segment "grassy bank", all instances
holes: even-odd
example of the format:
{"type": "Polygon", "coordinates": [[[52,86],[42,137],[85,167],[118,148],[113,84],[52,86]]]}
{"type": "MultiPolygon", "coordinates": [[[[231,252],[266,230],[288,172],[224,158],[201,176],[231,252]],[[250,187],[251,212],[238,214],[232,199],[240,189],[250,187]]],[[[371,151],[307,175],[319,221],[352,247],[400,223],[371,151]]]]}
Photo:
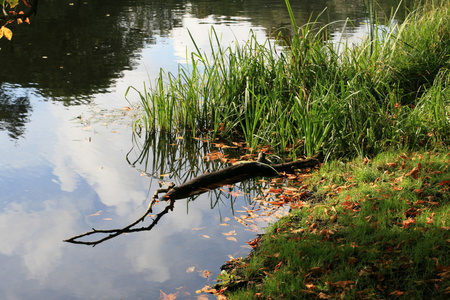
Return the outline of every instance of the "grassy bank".
{"type": "MultiPolygon", "coordinates": [[[[389,152],[378,156],[372,160],[358,159],[347,163],[335,162],[325,164],[314,176],[304,180],[303,185],[315,191],[313,198],[304,198],[299,190],[295,197],[290,192],[291,206],[299,207],[286,217],[270,227],[258,243],[255,250],[247,260],[238,259],[229,263],[234,267],[223,272],[219,277],[224,285],[216,289],[227,288],[223,293],[229,299],[383,299],[390,298],[413,299],[446,299],[450,293],[450,226],[449,222],[450,208],[450,157],[448,153],[430,152],[407,153],[389,152]]],[[[277,197],[284,200],[283,192],[278,192],[277,197]]]]}
{"type": "MultiPolygon", "coordinates": [[[[313,22],[293,31],[286,44],[285,51],[275,51],[270,41],[260,45],[252,34],[246,44],[235,47],[224,47],[213,30],[211,40],[211,55],[204,54],[198,48],[188,61],[188,67],[180,66],[177,74],[161,72],[159,79],[152,87],[143,91],[132,88],[137,94],[145,111],[142,118],[136,125],[151,131],[161,130],[172,132],[190,130],[193,135],[207,132],[223,139],[244,140],[253,151],[262,145],[268,145],[279,154],[295,157],[314,154],[321,145],[327,154],[337,157],[374,154],[391,147],[414,149],[431,148],[449,141],[450,96],[449,83],[450,14],[448,1],[431,0],[408,16],[403,23],[387,27],[372,20],[372,33],[357,46],[329,43],[329,25],[321,27],[313,22]]],[[[288,11],[292,12],[287,0],[288,11]]]]}

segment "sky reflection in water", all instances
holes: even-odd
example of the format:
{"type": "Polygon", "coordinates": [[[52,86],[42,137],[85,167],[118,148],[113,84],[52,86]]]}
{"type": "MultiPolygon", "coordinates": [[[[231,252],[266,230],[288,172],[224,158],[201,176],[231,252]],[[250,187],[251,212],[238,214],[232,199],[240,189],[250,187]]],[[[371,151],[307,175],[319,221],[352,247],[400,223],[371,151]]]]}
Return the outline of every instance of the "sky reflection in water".
{"type": "MultiPolygon", "coordinates": [[[[245,210],[242,206],[250,207],[248,201],[253,195],[230,199],[223,194],[213,210],[210,206],[217,198],[215,193],[207,193],[190,202],[180,200],[176,202],[174,211],[166,214],[152,231],[120,236],[95,247],[67,244],[63,240],[94,228],[101,229],[121,228],[132,222],[144,212],[155,189],[159,187],[158,180],[141,175],[142,164],[132,168],[125,158],[132,147],[131,116],[116,117],[128,112],[120,109],[128,105],[124,96],[130,84],[142,91],[144,82],[153,82],[162,67],[167,72],[176,72],[178,63],[185,64],[186,46],[189,52],[195,49],[185,28],[189,28],[199,48],[207,52],[212,24],[222,38],[223,45],[246,41],[252,28],[262,42],[267,34],[265,28],[252,24],[247,16],[197,18],[189,13],[185,15],[163,35],[153,34],[151,41],[133,54],[133,66],[126,68],[106,87],[100,83],[97,92],[87,95],[76,95],[77,101],[66,95],[64,85],[58,90],[52,81],[43,87],[30,79],[26,88],[4,76],[0,78],[2,99],[25,99],[28,106],[17,132],[0,127],[0,204],[0,266],[0,299],[159,299],[161,289],[166,294],[177,293],[177,299],[194,299],[196,290],[207,284],[213,284],[222,263],[232,256],[244,255],[250,250],[241,247],[256,234],[233,220],[233,211],[245,210]],[[228,240],[223,234],[235,229],[237,242],[228,240]],[[202,269],[212,271],[209,278],[200,277],[202,269]],[[220,225],[227,216],[229,226],[220,225]],[[58,95],[53,100],[52,93],[58,95]]],[[[165,207],[160,204],[154,212],[165,207]]],[[[186,167],[203,169],[197,165],[186,167]]],[[[129,155],[138,157],[138,151],[129,155]]],[[[150,166],[154,157],[149,157],[150,166]]]]}

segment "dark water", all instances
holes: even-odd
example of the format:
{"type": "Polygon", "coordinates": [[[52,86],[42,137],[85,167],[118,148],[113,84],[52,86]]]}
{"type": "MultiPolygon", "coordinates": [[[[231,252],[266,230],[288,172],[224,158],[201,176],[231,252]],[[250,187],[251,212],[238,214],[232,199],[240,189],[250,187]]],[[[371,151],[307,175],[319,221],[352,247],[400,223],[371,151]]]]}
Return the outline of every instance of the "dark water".
{"type": "MultiPolygon", "coordinates": [[[[252,30],[263,40],[281,28],[289,26],[289,17],[283,1],[162,1],[158,0],[86,1],[40,0],[38,13],[30,24],[11,28],[14,34],[12,41],[0,40],[0,230],[0,299],[158,299],[162,293],[176,295],[177,299],[197,299],[195,292],[206,284],[213,284],[221,265],[232,256],[246,255],[245,241],[253,239],[255,235],[265,225],[266,217],[256,226],[248,228],[235,221],[234,216],[246,215],[246,210],[259,206],[252,201],[261,187],[249,182],[236,186],[233,191],[246,192],[233,197],[226,190],[205,194],[195,199],[177,201],[174,211],[165,215],[151,231],[120,236],[93,247],[64,243],[61,241],[94,228],[101,229],[120,228],[132,222],[144,212],[160,180],[182,182],[209,169],[219,168],[220,164],[206,162],[203,156],[214,150],[199,141],[158,136],[138,137],[132,134],[131,125],[134,112],[123,109],[129,105],[124,96],[129,85],[142,89],[144,82],[152,82],[161,68],[175,73],[178,63],[185,63],[186,48],[193,49],[187,30],[191,31],[198,45],[204,50],[208,49],[211,26],[221,35],[224,46],[234,41],[244,42],[252,30]],[[223,234],[235,230],[235,242],[223,234]],[[202,277],[204,269],[212,272],[208,278],[202,277]],[[166,178],[158,175],[172,173],[166,178]]],[[[364,23],[370,13],[363,1],[303,1],[291,1],[299,25],[307,22],[312,12],[316,15],[327,8],[318,21],[325,22],[350,18],[355,26],[346,28],[345,35],[357,39],[366,31],[364,23]]],[[[378,1],[377,13],[390,12],[390,1],[378,1]]],[[[333,26],[336,34],[342,31],[342,23],[333,26]]],[[[155,211],[162,210],[164,206],[160,204],[155,211]]]]}

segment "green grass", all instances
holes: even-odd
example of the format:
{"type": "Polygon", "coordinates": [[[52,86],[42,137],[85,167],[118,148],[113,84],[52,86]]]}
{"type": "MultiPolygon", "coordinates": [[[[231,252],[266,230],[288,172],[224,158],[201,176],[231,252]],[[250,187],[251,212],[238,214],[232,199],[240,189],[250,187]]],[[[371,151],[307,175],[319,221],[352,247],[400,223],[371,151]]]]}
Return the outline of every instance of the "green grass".
{"type": "Polygon", "coordinates": [[[380,299],[400,297],[404,299],[446,299],[450,290],[449,200],[450,158],[448,153],[409,153],[400,155],[397,151],[380,154],[371,161],[358,159],[345,164],[332,162],[324,165],[310,181],[310,187],[316,189],[315,198],[320,200],[296,210],[270,227],[249,259],[236,261],[237,268],[223,272],[219,278],[234,278],[225,285],[228,289],[223,292],[228,299],[380,299]]]}
{"type": "MultiPolygon", "coordinates": [[[[135,87],[129,89],[136,91],[144,110],[143,117],[135,123],[149,131],[174,132],[188,130],[195,136],[207,132],[221,138],[246,141],[250,149],[254,151],[259,147],[270,145],[277,153],[294,157],[301,155],[312,155],[322,146],[326,153],[335,157],[375,154],[391,147],[417,149],[425,147],[430,149],[448,142],[450,127],[449,55],[450,43],[450,2],[434,0],[420,6],[407,17],[403,23],[387,27],[373,19],[371,34],[357,46],[347,45],[343,41],[337,46],[329,43],[329,25],[320,27],[313,21],[291,32],[293,37],[280,37],[278,43],[285,42],[284,50],[276,49],[270,39],[261,44],[251,32],[247,43],[234,46],[224,47],[215,31],[211,31],[211,54],[202,53],[198,48],[187,61],[187,67],[180,66],[177,74],[161,72],[154,86],[141,92],[135,87]],[[383,29],[383,37],[379,36],[378,28],[383,29]]],[[[287,0],[288,11],[292,13],[287,0]]]]}

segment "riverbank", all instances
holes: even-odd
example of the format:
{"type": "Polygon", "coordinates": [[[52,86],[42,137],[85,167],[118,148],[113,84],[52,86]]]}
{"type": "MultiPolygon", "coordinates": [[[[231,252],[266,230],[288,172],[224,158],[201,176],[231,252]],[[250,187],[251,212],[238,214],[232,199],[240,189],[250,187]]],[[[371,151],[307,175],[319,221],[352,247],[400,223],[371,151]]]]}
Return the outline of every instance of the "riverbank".
{"type": "MultiPolygon", "coordinates": [[[[299,185],[290,188],[274,187],[272,195],[280,202],[290,199],[292,210],[289,216],[272,225],[263,236],[248,243],[255,248],[248,258],[240,258],[227,262],[213,291],[221,299],[378,299],[394,298],[417,299],[447,299],[450,293],[449,220],[450,155],[448,145],[450,133],[449,112],[450,101],[449,78],[450,29],[449,2],[429,1],[414,12],[396,31],[388,31],[381,43],[378,39],[365,41],[354,49],[345,48],[344,54],[336,65],[322,58],[331,51],[315,48],[314,56],[308,51],[317,45],[308,44],[309,29],[303,30],[298,37],[294,36],[291,54],[300,64],[295,77],[300,88],[291,107],[304,103],[304,110],[293,110],[300,119],[285,121],[281,113],[280,125],[290,138],[296,134],[289,130],[290,123],[300,127],[303,135],[290,140],[301,140],[298,147],[305,154],[311,155],[321,143],[330,160],[300,185],[303,192],[292,193],[299,185]],[[345,65],[345,70],[337,68],[345,65]]],[[[256,101],[257,118],[263,115],[262,102],[256,101]]],[[[258,124],[246,122],[253,130],[258,124]]],[[[248,144],[261,145],[261,139],[248,144]]],[[[270,144],[274,150],[281,144],[270,144]]]]}
{"type": "Polygon", "coordinates": [[[328,162],[302,183],[302,187],[315,192],[308,198],[303,198],[301,192],[284,194],[285,190],[273,194],[279,199],[286,199],[287,194],[295,208],[290,215],[269,227],[261,239],[249,243],[255,248],[248,258],[230,261],[219,277],[219,285],[214,288],[224,294],[223,299],[382,299],[398,297],[408,299],[445,299],[450,292],[450,245],[449,241],[450,189],[450,152],[444,151],[426,152],[387,152],[370,159],[358,159],[347,162],[328,162]]]}
{"type": "Polygon", "coordinates": [[[404,297],[408,299],[444,299],[450,293],[449,276],[449,185],[450,87],[450,5],[448,1],[428,0],[415,9],[400,25],[395,22],[395,13],[388,25],[379,24],[376,18],[368,23],[370,34],[357,45],[329,42],[329,25],[319,27],[313,22],[297,29],[290,5],[286,2],[294,30],[283,46],[285,50],[278,54],[270,44],[259,45],[252,36],[246,45],[223,48],[213,30],[210,57],[199,51],[191,55],[188,68],[180,66],[178,75],[162,73],[154,88],[148,91],[138,92],[145,115],[135,124],[151,131],[181,132],[195,136],[206,133],[209,137],[241,142],[249,152],[266,151],[294,159],[304,155],[311,156],[322,148],[327,162],[315,173],[287,189],[283,186],[275,187],[267,196],[276,198],[275,203],[291,204],[291,214],[270,227],[264,236],[248,243],[255,247],[249,259],[234,259],[218,278],[220,285],[213,291],[220,299],[382,299],[392,297],[404,297]]]}

